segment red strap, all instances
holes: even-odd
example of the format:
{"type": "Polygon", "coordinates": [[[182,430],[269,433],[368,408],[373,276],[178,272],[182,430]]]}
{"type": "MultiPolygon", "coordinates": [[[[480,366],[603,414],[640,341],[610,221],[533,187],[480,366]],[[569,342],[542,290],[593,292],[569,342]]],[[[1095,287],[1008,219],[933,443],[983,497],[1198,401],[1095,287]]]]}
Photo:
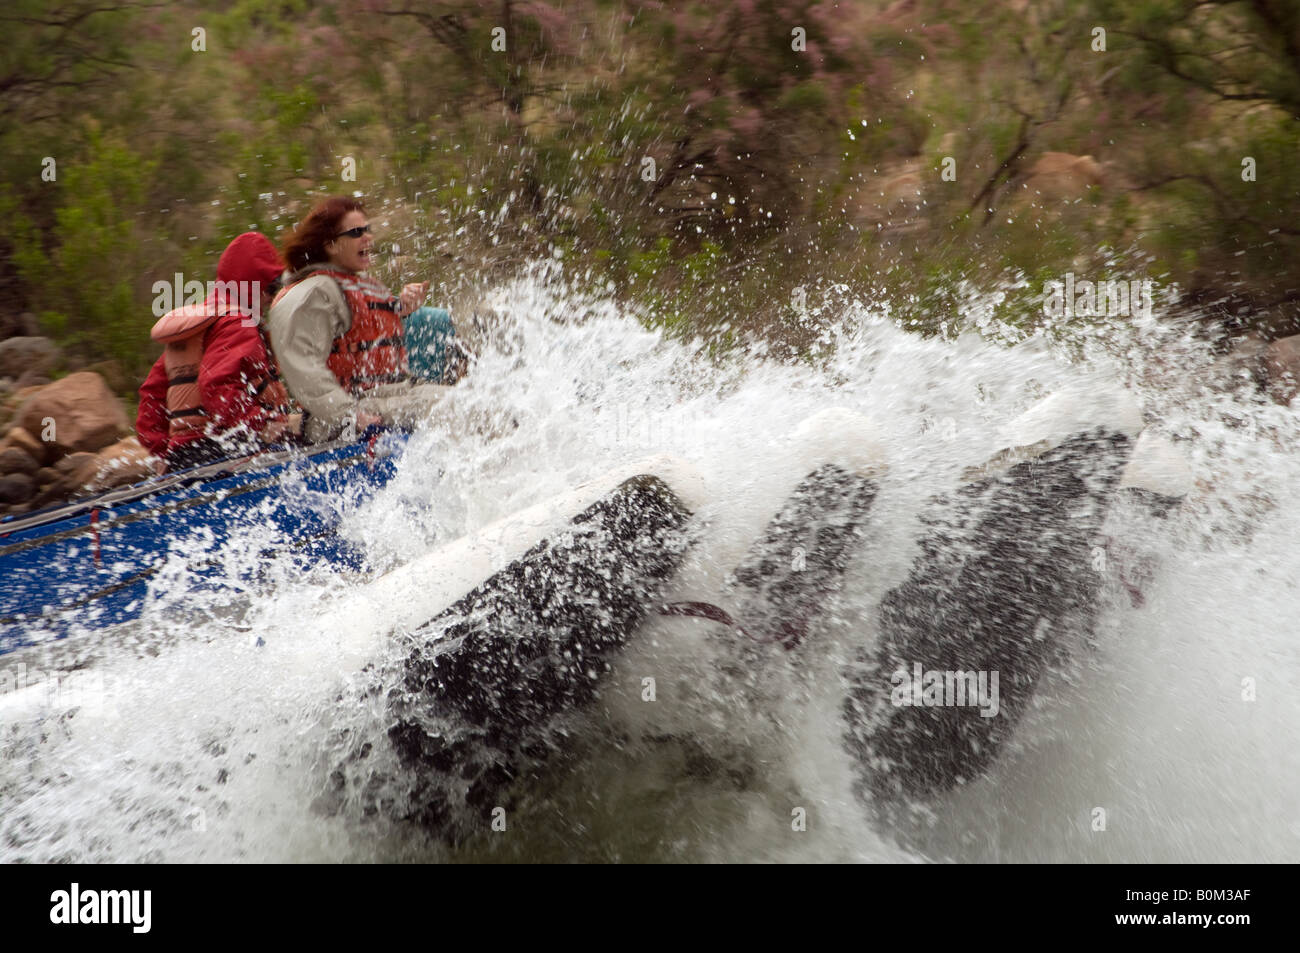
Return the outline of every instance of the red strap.
{"type": "Polygon", "coordinates": [[[779,632],[766,638],[748,632],[741,623],[720,607],[710,603],[690,601],[664,604],[658,610],[660,615],[705,618],[731,627],[747,638],[757,643],[763,644],[780,643],[786,650],[792,650],[801,642],[805,634],[806,623],[793,622],[789,620],[783,620],[779,632]]]}
{"type": "Polygon", "coordinates": [[[96,507],[91,510],[89,523],[91,531],[93,547],[92,547],[94,563],[98,568],[101,564],[101,554],[100,535],[97,527],[99,516],[99,509],[96,507]]]}

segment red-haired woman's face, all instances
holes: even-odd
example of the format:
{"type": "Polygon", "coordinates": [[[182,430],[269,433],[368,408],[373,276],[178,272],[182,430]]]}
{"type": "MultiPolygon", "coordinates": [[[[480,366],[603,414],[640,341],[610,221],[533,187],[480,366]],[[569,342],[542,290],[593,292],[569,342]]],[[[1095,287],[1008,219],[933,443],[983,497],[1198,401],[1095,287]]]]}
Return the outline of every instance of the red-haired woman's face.
{"type": "Polygon", "coordinates": [[[338,224],[336,237],[323,247],[331,264],[355,272],[364,272],[370,268],[373,240],[369,230],[356,237],[343,233],[369,227],[366,215],[361,211],[353,210],[345,214],[338,224]]]}

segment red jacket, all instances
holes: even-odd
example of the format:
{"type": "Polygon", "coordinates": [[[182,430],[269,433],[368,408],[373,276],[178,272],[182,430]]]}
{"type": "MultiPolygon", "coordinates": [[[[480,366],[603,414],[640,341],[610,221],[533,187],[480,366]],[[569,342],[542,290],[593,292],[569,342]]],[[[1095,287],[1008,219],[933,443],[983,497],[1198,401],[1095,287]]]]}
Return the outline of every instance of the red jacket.
{"type": "MultiPolygon", "coordinates": [[[[278,416],[262,404],[253,391],[257,383],[274,376],[272,364],[258,328],[244,326],[242,315],[230,314],[218,319],[205,331],[198,383],[202,406],[209,418],[208,434],[221,434],[243,425],[254,435],[278,416]]],[[[141,443],[153,454],[165,457],[173,448],[205,436],[201,432],[189,431],[179,435],[170,443],[166,401],[168,382],[164,358],[160,356],[141,387],[137,429],[141,443]]]]}
{"type": "MultiPolygon", "coordinates": [[[[142,445],[155,455],[166,457],[174,448],[209,435],[219,435],[243,426],[251,436],[263,430],[270,421],[284,416],[259,401],[256,390],[275,375],[276,368],[259,329],[236,310],[220,317],[205,330],[198,377],[199,401],[209,423],[203,432],[191,430],[172,436],[167,411],[168,380],[164,357],[159,358],[140,389],[137,431],[142,445]]],[[[218,282],[258,281],[264,287],[279,279],[283,266],[276,249],[264,235],[247,232],[234,240],[220,258],[217,271],[218,282]]]]}

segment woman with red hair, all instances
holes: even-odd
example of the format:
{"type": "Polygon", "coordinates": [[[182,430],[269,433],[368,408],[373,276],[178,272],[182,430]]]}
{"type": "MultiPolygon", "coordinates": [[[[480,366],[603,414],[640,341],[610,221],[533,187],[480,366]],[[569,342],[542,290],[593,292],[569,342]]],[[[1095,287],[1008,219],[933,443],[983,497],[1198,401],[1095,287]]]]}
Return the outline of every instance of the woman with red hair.
{"type": "Polygon", "coordinates": [[[373,239],[363,204],[352,197],[332,197],[316,205],[284,244],[284,255],[292,275],[274,302],[268,320],[273,350],[288,390],[305,411],[304,435],[311,443],[333,438],[352,420],[359,431],[371,425],[413,425],[446,391],[437,385],[410,386],[403,335],[403,317],[418,308],[428,291],[428,282],[406,285],[398,296],[364,274],[372,265],[373,239]]]}

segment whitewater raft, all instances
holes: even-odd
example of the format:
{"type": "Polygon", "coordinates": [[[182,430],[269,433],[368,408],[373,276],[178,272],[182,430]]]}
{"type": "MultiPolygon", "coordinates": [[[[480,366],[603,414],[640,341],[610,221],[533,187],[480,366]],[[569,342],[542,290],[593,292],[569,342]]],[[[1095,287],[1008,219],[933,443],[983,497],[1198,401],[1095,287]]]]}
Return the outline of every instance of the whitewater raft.
{"type": "MultiPolygon", "coordinates": [[[[405,444],[405,435],[391,432],[378,439],[320,445],[307,452],[292,450],[229,460],[181,472],[0,523],[0,655],[80,629],[101,629],[137,618],[143,610],[148,586],[175,553],[185,553],[187,584],[194,589],[231,584],[217,555],[236,530],[255,525],[270,529],[263,562],[285,552],[307,564],[323,561],[341,567],[357,567],[360,555],[337,532],[341,499],[360,500],[389,482],[405,444]]],[[[255,578],[239,581],[253,587],[255,578]]]]}
{"type": "MultiPolygon", "coordinates": [[[[568,761],[575,718],[590,717],[615,670],[618,656],[651,614],[700,617],[734,642],[748,670],[781,654],[817,651],[823,616],[870,536],[872,512],[888,468],[865,417],[838,409],[814,416],[795,432],[802,462],[813,467],[793,488],[712,602],[663,603],[663,594],[703,529],[693,514],[712,494],[688,462],[663,455],[627,465],[441,547],[364,585],[314,620],[314,639],[259,641],[259,663],[281,671],[335,672],[346,682],[363,673],[363,703],[379,720],[361,730],[347,729],[315,809],[365,818],[383,814],[452,844],[474,837],[516,806],[522,788],[568,761]]],[[[875,805],[932,798],[985,772],[1016,728],[1046,671],[1092,628],[1101,582],[1095,557],[1106,512],[1122,489],[1146,492],[1128,476],[1142,417],[1124,402],[1102,408],[1066,397],[1049,401],[1014,424],[1004,451],[968,473],[952,497],[931,501],[912,574],[881,603],[879,631],[846,667],[842,735],[862,799],[875,805]],[[999,678],[992,697],[975,683],[972,703],[929,704],[924,680],[935,671],[999,678]]],[[[265,512],[282,513],[285,545],[345,562],[350,556],[325,515],[302,507],[291,484],[329,495],[345,486],[380,485],[392,472],[393,456],[351,444],[222,475],[109,506],[110,521],[82,512],[28,529],[30,540],[5,541],[37,577],[41,547],[62,560],[91,558],[93,591],[106,615],[128,614],[151,569],[148,541],[179,522],[220,521],[233,502],[263,493],[265,512]],[[108,540],[136,557],[108,567],[108,540]]],[[[65,613],[80,608],[60,591],[65,613]]],[[[1179,493],[1155,497],[1176,506],[1179,493]]]]}

